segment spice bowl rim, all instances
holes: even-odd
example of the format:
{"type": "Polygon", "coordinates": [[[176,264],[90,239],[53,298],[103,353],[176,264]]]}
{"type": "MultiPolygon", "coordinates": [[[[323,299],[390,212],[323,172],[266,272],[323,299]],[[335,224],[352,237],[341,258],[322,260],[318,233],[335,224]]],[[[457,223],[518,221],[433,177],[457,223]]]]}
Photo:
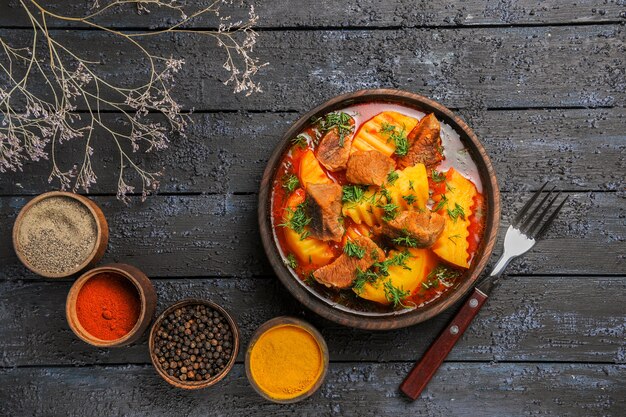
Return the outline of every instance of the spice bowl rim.
{"type": "Polygon", "coordinates": [[[12,233],[13,248],[18,258],[24,266],[33,272],[46,278],[65,278],[76,274],[97,263],[103,256],[107,246],[109,233],[107,221],[100,207],[90,199],[82,195],[64,191],[50,191],[38,195],[30,200],[23,206],[15,220],[12,233]],[[77,201],[89,211],[96,225],[96,238],[93,249],[80,265],[70,270],[59,273],[53,273],[37,268],[30,263],[24,254],[19,239],[19,233],[24,216],[30,209],[43,200],[57,197],[61,197],[70,198],[77,201]]]}
{"type": "Polygon", "coordinates": [[[264,398],[269,401],[280,404],[290,404],[299,402],[308,398],[318,391],[324,382],[329,368],[329,352],[327,344],[324,337],[316,328],[306,321],[297,317],[284,315],[273,318],[265,322],[255,330],[252,335],[246,351],[245,360],[245,370],[248,381],[255,391],[264,398]],[[316,382],[307,390],[295,397],[287,399],[279,399],[272,397],[263,390],[261,388],[253,378],[250,367],[250,358],[252,350],[255,344],[263,334],[272,329],[288,325],[297,326],[307,331],[316,340],[322,356],[322,370],[316,382]]]}
{"type": "Polygon", "coordinates": [[[152,364],[161,378],[174,387],[190,390],[202,389],[210,387],[216,384],[227,376],[234,366],[239,351],[240,337],[240,330],[233,316],[224,308],[213,301],[196,298],[186,298],[170,305],[157,317],[152,326],[149,336],[149,351],[152,364]],[[154,353],[154,344],[157,330],[160,324],[165,317],[180,307],[197,304],[204,305],[218,311],[227,321],[231,329],[233,336],[233,349],[229,360],[223,370],[218,374],[207,380],[185,382],[177,380],[170,376],[159,366],[157,357],[154,353]]]}
{"type": "Polygon", "coordinates": [[[107,264],[96,268],[91,269],[82,274],[73,284],[70,289],[66,298],[66,318],[68,323],[74,334],[82,340],[91,345],[98,347],[118,347],[125,346],[139,339],[145,331],[150,323],[154,314],[156,307],[156,293],[152,284],[145,274],[140,270],[132,265],[124,264],[107,264]],[[89,333],[82,325],[76,314],[76,302],[81,289],[90,279],[103,273],[111,273],[122,276],[132,283],[139,295],[141,309],[137,321],[131,330],[120,338],[111,340],[106,340],[98,338],[89,333]]]}

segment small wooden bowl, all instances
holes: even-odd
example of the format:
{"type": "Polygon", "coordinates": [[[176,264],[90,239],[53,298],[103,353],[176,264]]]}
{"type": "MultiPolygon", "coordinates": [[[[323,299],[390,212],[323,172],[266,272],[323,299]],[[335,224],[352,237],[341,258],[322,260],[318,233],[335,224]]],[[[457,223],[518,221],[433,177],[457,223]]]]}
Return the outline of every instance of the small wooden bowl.
{"type": "Polygon", "coordinates": [[[174,387],[190,390],[206,388],[214,385],[223,379],[231,370],[234,366],[239,349],[240,332],[236,322],[232,316],[223,308],[219,305],[211,301],[189,298],[175,303],[162,312],[152,326],[149,338],[149,343],[150,357],[153,365],[157,372],[163,379],[174,387]],[[233,337],[233,343],[232,354],[228,362],[224,368],[219,374],[208,380],[184,382],[171,377],[165,372],[161,368],[158,363],[158,359],[154,353],[154,345],[157,331],[162,320],[177,309],[189,305],[204,305],[219,312],[227,321],[231,329],[233,337]]]}
{"type": "Polygon", "coordinates": [[[20,211],[15,221],[12,234],[14,250],[22,263],[33,272],[47,278],[64,278],[75,274],[95,265],[103,256],[107,247],[109,234],[108,224],[102,211],[98,205],[88,198],[74,193],[59,191],[54,191],[42,194],[29,201],[20,211]],[[19,233],[23,218],[26,212],[36,204],[41,201],[48,198],[57,198],[62,197],[74,199],[84,205],[91,213],[95,222],[97,229],[96,241],[93,249],[89,255],[80,265],[73,269],[62,273],[53,273],[39,269],[30,264],[28,260],[25,256],[19,241],[19,233]]]}
{"type": "Polygon", "coordinates": [[[89,270],[77,279],[69,291],[66,302],[66,316],[70,327],[77,336],[84,341],[94,346],[101,347],[119,347],[131,344],[139,339],[148,327],[155,313],[157,296],[154,288],[148,277],[136,267],[125,264],[108,264],[103,266],[89,270]],[[139,317],[133,328],[125,335],[119,339],[111,340],[104,340],[95,337],[85,330],[78,319],[76,311],[76,304],[79,292],[85,283],[93,277],[103,273],[109,273],[121,276],[129,280],[136,288],[140,297],[141,309],[139,317]]]}
{"type": "Polygon", "coordinates": [[[269,262],[280,280],[294,297],[303,305],[325,318],[346,326],[368,330],[388,330],[411,326],[429,319],[455,305],[475,284],[486,265],[495,246],[500,217],[500,196],[495,171],[485,149],[473,131],[460,117],[440,103],[417,94],[393,89],[373,89],[353,92],[335,97],[304,114],[287,130],[275,148],[268,162],[260,183],[258,217],[262,242],[269,262]],[[306,285],[286,266],[280,253],[272,225],[271,208],[273,181],[283,155],[292,144],[291,139],[304,129],[312,120],[334,111],[358,104],[371,102],[398,104],[427,113],[434,113],[438,120],[446,123],[456,131],[477,166],[483,187],[483,193],[487,207],[484,235],[472,262],[467,278],[451,291],[426,306],[408,311],[388,313],[362,312],[346,308],[327,299],[306,285]]]}
{"type": "Polygon", "coordinates": [[[329,364],[329,357],[328,348],[324,338],[315,328],[308,323],[296,317],[284,316],[280,316],[263,323],[253,334],[246,353],[245,360],[245,365],[246,375],[251,385],[257,393],[266,399],[274,403],[285,404],[295,403],[303,400],[311,396],[320,388],[324,381],[326,376],[329,364]],[[276,327],[284,326],[285,325],[290,325],[302,328],[312,335],[318,344],[322,355],[322,372],[314,385],[309,389],[296,397],[288,399],[279,399],[271,397],[264,391],[261,388],[253,378],[250,367],[250,358],[252,350],[255,344],[262,335],[269,330],[276,327]]]}

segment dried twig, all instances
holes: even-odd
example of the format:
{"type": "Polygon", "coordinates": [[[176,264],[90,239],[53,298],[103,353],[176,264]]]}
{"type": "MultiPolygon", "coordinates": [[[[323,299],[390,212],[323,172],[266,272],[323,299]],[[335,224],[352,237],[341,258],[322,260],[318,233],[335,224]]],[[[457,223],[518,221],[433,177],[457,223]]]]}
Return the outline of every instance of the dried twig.
{"type": "Polygon", "coordinates": [[[251,5],[247,21],[232,22],[228,17],[221,17],[221,8],[225,2],[217,0],[207,6],[188,15],[184,7],[175,0],[115,0],[103,6],[96,0],[89,15],[81,17],[64,16],[53,12],[41,5],[38,0],[19,0],[32,26],[32,38],[29,46],[17,48],[0,36],[0,110],[0,173],[21,170],[25,160],[38,161],[51,158],[52,166],[49,181],[58,180],[62,189],[88,190],[97,180],[92,164],[94,131],[101,130],[112,138],[119,151],[118,198],[126,202],[136,188],[127,183],[126,169],[130,168],[139,176],[142,187],[142,199],[158,188],[160,172],[150,172],[139,166],[131,156],[136,151],[150,152],[167,148],[171,131],[184,134],[190,118],[170,94],[170,89],[175,76],[183,66],[184,59],[154,55],[141,43],[144,38],[161,34],[180,32],[212,37],[227,55],[223,68],[231,74],[224,83],[233,86],[234,93],[244,92],[248,95],[262,90],[253,78],[262,66],[252,54],[258,35],[252,29],[258,18],[251,5]],[[60,41],[48,28],[48,21],[52,19],[84,24],[123,39],[130,46],[139,50],[149,64],[149,70],[144,83],[136,87],[127,87],[97,74],[98,62],[93,62],[60,41]],[[144,32],[127,33],[96,23],[97,17],[110,10],[129,4],[135,5],[139,13],[148,13],[151,7],[161,7],[177,14],[180,20],[166,29],[144,32]],[[81,164],[71,167],[62,167],[55,157],[58,147],[69,140],[84,139],[84,156],[81,164]],[[213,14],[221,20],[216,31],[201,31],[185,28],[190,21],[204,14],[213,14]],[[128,127],[125,131],[101,117],[100,108],[112,109],[119,112],[128,127]],[[151,112],[165,116],[167,123],[152,122],[146,116],[151,112]],[[78,106],[88,109],[86,117],[76,112],[78,106]]]}

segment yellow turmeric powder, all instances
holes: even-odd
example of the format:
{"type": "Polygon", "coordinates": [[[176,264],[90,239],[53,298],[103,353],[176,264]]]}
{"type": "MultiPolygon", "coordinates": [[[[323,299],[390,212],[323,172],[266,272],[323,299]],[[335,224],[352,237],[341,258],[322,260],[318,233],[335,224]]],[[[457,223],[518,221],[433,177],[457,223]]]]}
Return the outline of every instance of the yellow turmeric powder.
{"type": "Polygon", "coordinates": [[[312,388],[321,376],[323,369],[323,358],[321,349],[315,338],[305,329],[295,325],[284,325],[271,328],[262,334],[252,347],[249,359],[249,368],[253,379],[262,391],[274,399],[287,400],[297,397],[312,388]]]}

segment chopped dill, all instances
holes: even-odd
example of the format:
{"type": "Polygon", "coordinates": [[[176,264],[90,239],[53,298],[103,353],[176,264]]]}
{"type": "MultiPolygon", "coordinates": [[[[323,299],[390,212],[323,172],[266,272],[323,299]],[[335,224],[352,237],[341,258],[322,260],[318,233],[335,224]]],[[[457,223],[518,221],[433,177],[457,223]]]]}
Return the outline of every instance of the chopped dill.
{"type": "Polygon", "coordinates": [[[290,228],[300,235],[301,240],[305,239],[310,234],[305,228],[312,220],[306,213],[306,202],[304,202],[296,206],[295,210],[287,206],[287,216],[285,223],[280,224],[279,226],[286,227],[290,228]]]}
{"type": "Polygon", "coordinates": [[[404,127],[399,130],[394,126],[386,122],[383,122],[379,131],[379,133],[388,135],[387,142],[392,142],[396,145],[395,154],[399,156],[406,156],[408,152],[409,146],[407,135],[404,127]]]}
{"type": "Polygon", "coordinates": [[[359,295],[363,292],[365,284],[369,283],[373,285],[375,284],[378,278],[377,274],[370,270],[363,271],[357,267],[356,274],[356,278],[354,282],[352,287],[356,294],[359,295]]]}
{"type": "Polygon", "coordinates": [[[303,149],[306,148],[306,147],[308,143],[308,139],[306,135],[302,133],[300,133],[295,137],[291,139],[291,143],[296,146],[298,146],[303,149]]]}
{"type": "Polygon", "coordinates": [[[390,171],[388,175],[387,176],[387,182],[392,185],[396,182],[395,181],[399,178],[399,175],[397,171],[390,171]]]}
{"type": "Polygon", "coordinates": [[[409,187],[407,187],[411,190],[415,191],[414,186],[414,182],[413,180],[409,180],[409,187]]]}
{"type": "Polygon", "coordinates": [[[288,266],[292,269],[296,269],[298,267],[298,263],[295,257],[291,252],[290,254],[288,254],[284,262],[288,266]]]}
{"type": "Polygon", "coordinates": [[[290,193],[292,192],[300,186],[300,184],[299,180],[297,176],[293,174],[289,174],[284,177],[282,187],[290,193]]]}
{"type": "Polygon", "coordinates": [[[354,125],[350,123],[351,116],[344,112],[333,112],[326,114],[325,118],[320,118],[316,120],[316,122],[320,129],[326,132],[336,127],[338,129],[339,139],[339,144],[342,148],[344,146],[345,138],[354,131],[354,125]]]}
{"type": "Polygon", "coordinates": [[[397,211],[399,207],[395,204],[391,203],[386,203],[388,204],[379,204],[378,208],[379,207],[382,208],[384,212],[384,215],[382,216],[383,220],[388,221],[394,220],[398,213],[397,211]]]}
{"type": "Polygon", "coordinates": [[[343,249],[344,253],[348,255],[350,257],[361,259],[365,256],[365,249],[354,242],[352,240],[348,239],[343,249]]]}
{"type": "Polygon", "coordinates": [[[457,218],[460,217],[465,220],[465,214],[463,208],[457,203],[455,203],[455,207],[453,210],[447,209],[447,212],[450,218],[452,218],[456,223],[457,218]]]}
{"type": "Polygon", "coordinates": [[[416,238],[415,238],[405,231],[403,236],[392,239],[392,242],[397,245],[409,247],[413,248],[417,247],[419,242],[418,242],[416,238]]]}
{"type": "Polygon", "coordinates": [[[364,197],[365,189],[357,185],[350,185],[348,186],[344,186],[342,190],[343,191],[342,196],[342,202],[358,203],[362,201],[364,197]]]}
{"type": "Polygon", "coordinates": [[[406,308],[410,308],[404,304],[403,305],[403,300],[410,295],[410,291],[402,289],[403,287],[397,288],[399,287],[394,286],[390,279],[384,283],[384,288],[385,296],[388,301],[392,303],[394,308],[400,306],[406,308]]]}
{"type": "Polygon", "coordinates": [[[446,178],[446,174],[442,172],[439,172],[434,169],[431,172],[431,177],[434,182],[439,183],[445,180],[446,178]]]}
{"type": "Polygon", "coordinates": [[[446,287],[450,287],[453,285],[453,281],[461,275],[461,272],[448,267],[442,264],[440,264],[428,274],[426,281],[422,283],[422,287],[426,289],[437,287],[441,284],[446,287]]]}
{"type": "Polygon", "coordinates": [[[433,207],[433,211],[436,212],[440,210],[445,206],[443,205],[447,205],[448,200],[445,194],[442,194],[441,197],[440,201],[433,207]]]}
{"type": "Polygon", "coordinates": [[[413,194],[408,194],[410,195],[405,195],[401,197],[410,205],[414,204],[416,200],[416,196],[413,194]]]}

